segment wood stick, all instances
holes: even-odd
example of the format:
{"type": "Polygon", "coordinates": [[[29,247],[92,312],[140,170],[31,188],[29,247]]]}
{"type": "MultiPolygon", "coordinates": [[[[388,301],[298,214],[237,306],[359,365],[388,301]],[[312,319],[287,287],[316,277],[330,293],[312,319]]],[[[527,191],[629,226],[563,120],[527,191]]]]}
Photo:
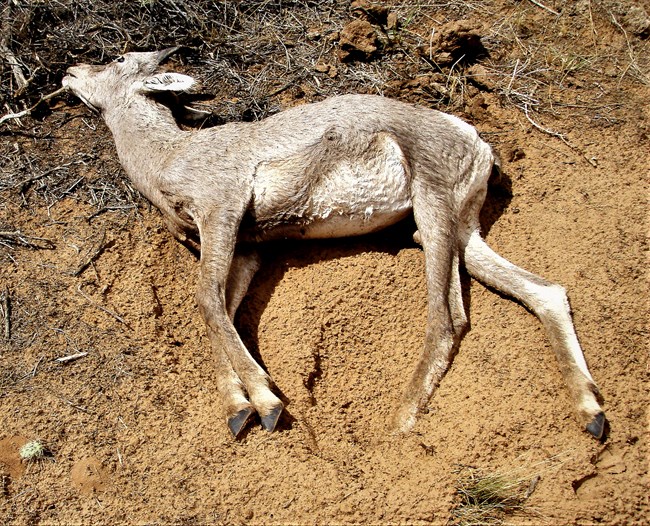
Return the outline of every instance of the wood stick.
{"type": "Polygon", "coordinates": [[[529,0],[530,2],[539,7],[557,16],[560,16],[560,13],[559,13],[539,2],[535,0],[529,0]]]}
{"type": "Polygon", "coordinates": [[[4,291],[0,297],[2,304],[2,311],[4,319],[4,336],[6,340],[10,340],[11,336],[11,321],[10,317],[11,313],[10,292],[8,287],[6,286],[4,291]]]}
{"type": "Polygon", "coordinates": [[[79,359],[89,354],[87,353],[89,352],[82,352],[55,359],[56,362],[63,363],[68,363],[75,360],[79,359]]]}
{"type": "Polygon", "coordinates": [[[48,100],[58,95],[63,92],[67,91],[67,87],[63,87],[42,97],[38,102],[29,108],[19,112],[15,113],[9,113],[1,117],[0,118],[0,124],[1,124],[8,120],[13,119],[19,119],[26,116],[30,115],[33,110],[39,105],[43,102],[48,100]]]}

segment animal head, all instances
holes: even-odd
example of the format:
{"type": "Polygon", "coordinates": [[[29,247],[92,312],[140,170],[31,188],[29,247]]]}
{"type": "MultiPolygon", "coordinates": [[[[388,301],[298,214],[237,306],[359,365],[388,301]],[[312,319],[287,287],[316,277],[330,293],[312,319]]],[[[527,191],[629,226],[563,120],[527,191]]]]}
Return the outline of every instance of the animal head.
{"type": "Polygon", "coordinates": [[[156,72],[159,65],[179,48],[173,47],[161,51],[151,52],[133,52],[122,55],[109,64],[103,65],[79,65],[68,68],[67,74],[62,81],[62,85],[71,91],[90,108],[95,111],[100,112],[115,106],[125,106],[136,97],[143,94],[167,91],[179,92],[188,90],[194,83],[194,79],[186,75],[170,72],[156,72]]]}

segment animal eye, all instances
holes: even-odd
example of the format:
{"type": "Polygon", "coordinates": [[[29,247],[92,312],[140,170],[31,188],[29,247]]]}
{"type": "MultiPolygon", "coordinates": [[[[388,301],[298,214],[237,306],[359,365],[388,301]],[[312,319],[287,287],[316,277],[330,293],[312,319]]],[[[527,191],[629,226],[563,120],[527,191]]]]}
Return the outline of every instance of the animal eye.
{"type": "Polygon", "coordinates": [[[116,60],[116,62],[121,63],[125,61],[125,60],[124,56],[119,56],[116,60]]]}

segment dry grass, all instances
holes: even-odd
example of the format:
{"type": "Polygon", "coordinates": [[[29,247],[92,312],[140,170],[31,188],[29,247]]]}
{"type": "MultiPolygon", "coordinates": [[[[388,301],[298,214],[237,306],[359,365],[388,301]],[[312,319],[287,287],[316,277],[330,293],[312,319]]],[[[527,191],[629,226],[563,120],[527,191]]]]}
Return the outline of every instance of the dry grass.
{"type": "Polygon", "coordinates": [[[458,498],[456,506],[452,511],[452,523],[459,526],[495,526],[503,524],[508,515],[521,514],[527,513],[526,501],[533,491],[540,476],[524,477],[510,473],[488,472],[469,466],[462,466],[459,471],[459,476],[456,490],[458,498]]]}
{"type": "Polygon", "coordinates": [[[455,470],[458,475],[456,486],[456,503],[451,512],[450,523],[459,526],[499,526],[513,520],[521,522],[526,520],[541,524],[548,521],[534,506],[529,505],[527,501],[545,476],[554,474],[573,458],[574,452],[568,450],[539,461],[531,461],[532,450],[516,459],[513,467],[502,470],[489,470],[473,466],[459,464],[455,470]]]}

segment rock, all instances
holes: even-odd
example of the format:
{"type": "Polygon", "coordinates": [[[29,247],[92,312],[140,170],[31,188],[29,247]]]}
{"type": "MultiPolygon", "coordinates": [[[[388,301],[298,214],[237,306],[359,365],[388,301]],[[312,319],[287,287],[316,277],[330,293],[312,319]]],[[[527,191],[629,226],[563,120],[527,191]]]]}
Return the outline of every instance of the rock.
{"type": "Polygon", "coordinates": [[[307,32],[306,36],[308,40],[319,40],[323,36],[321,32],[318,28],[312,28],[307,31],[307,32]]]}
{"type": "Polygon", "coordinates": [[[632,33],[641,38],[648,38],[650,35],[650,17],[643,7],[637,5],[635,6],[630,6],[623,18],[623,23],[632,33]]]}
{"type": "Polygon", "coordinates": [[[386,26],[389,30],[397,29],[399,24],[398,17],[396,13],[394,12],[390,12],[387,17],[386,26]]]}
{"type": "Polygon", "coordinates": [[[323,63],[319,63],[314,66],[314,71],[327,74],[331,78],[335,78],[338,73],[338,69],[334,65],[323,63]]]}
{"type": "Polygon", "coordinates": [[[84,495],[89,495],[99,493],[106,490],[108,483],[108,476],[101,462],[97,458],[85,458],[76,462],[72,467],[71,472],[72,485],[84,495]]]}
{"type": "Polygon", "coordinates": [[[406,82],[402,80],[398,80],[394,79],[386,82],[383,89],[385,95],[389,97],[399,97],[404,86],[406,82]]]}
{"type": "Polygon", "coordinates": [[[608,17],[619,30],[621,26],[627,31],[642,39],[647,39],[650,35],[650,16],[647,10],[642,6],[643,2],[636,2],[637,5],[630,5],[632,2],[623,2],[619,0],[603,0],[603,6],[609,13],[608,17]]]}
{"type": "Polygon", "coordinates": [[[368,21],[360,20],[355,20],[346,25],[341,31],[339,41],[340,49],[339,54],[339,58],[342,62],[353,60],[369,60],[378,48],[377,36],[373,27],[368,21]]]}
{"type": "Polygon", "coordinates": [[[485,100],[483,96],[479,94],[471,99],[465,107],[465,112],[475,120],[480,121],[485,120],[487,116],[487,109],[488,105],[485,100]]]}
{"type": "Polygon", "coordinates": [[[525,151],[519,147],[517,143],[512,142],[506,144],[501,148],[501,152],[502,158],[509,162],[515,162],[522,159],[526,156],[525,151]]]}

